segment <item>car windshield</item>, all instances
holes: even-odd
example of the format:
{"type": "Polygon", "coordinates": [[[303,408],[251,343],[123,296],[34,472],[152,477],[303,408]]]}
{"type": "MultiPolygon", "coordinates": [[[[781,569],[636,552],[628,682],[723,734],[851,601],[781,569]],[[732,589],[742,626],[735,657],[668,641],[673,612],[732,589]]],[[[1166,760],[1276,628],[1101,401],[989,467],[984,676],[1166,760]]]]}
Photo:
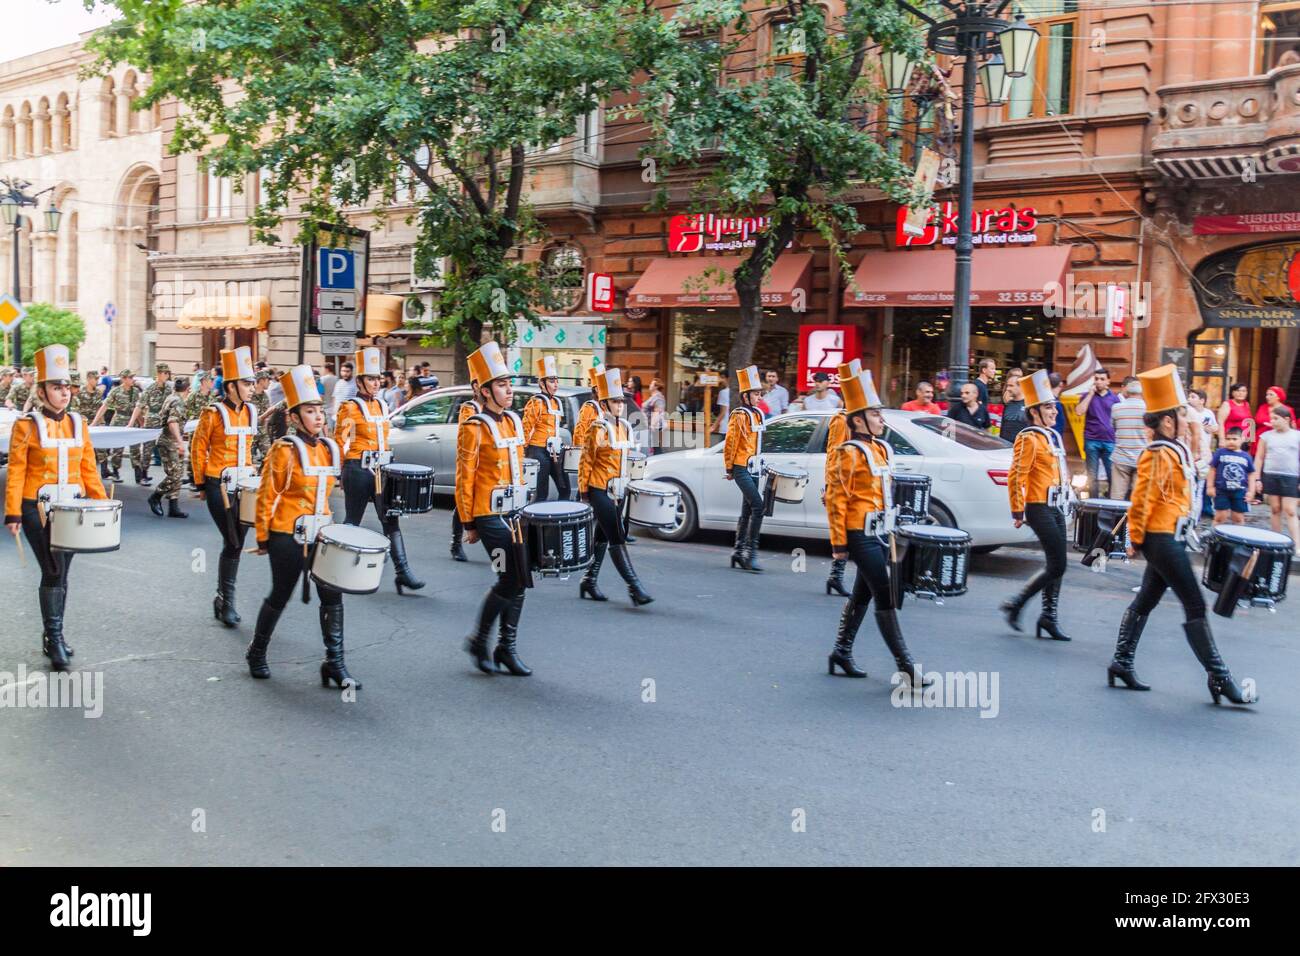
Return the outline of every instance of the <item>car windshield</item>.
{"type": "Polygon", "coordinates": [[[961,422],[946,417],[928,416],[911,419],[911,423],[965,447],[977,450],[988,451],[1010,448],[1011,443],[961,422]]]}

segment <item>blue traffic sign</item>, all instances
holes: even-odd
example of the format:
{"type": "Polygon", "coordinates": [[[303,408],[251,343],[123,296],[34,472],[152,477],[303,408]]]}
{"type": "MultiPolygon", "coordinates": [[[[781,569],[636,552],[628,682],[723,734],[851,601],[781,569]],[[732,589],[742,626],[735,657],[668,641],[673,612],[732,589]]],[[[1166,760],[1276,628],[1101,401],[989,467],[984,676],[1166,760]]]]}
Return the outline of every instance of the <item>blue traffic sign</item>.
{"type": "Polygon", "coordinates": [[[318,253],[318,277],[319,287],[323,289],[353,289],[357,287],[355,277],[355,258],[353,250],[334,248],[319,248],[318,253]]]}
{"type": "Polygon", "coordinates": [[[106,304],[103,315],[106,323],[111,324],[116,317],[117,311],[113,303],[110,302],[106,304]]]}

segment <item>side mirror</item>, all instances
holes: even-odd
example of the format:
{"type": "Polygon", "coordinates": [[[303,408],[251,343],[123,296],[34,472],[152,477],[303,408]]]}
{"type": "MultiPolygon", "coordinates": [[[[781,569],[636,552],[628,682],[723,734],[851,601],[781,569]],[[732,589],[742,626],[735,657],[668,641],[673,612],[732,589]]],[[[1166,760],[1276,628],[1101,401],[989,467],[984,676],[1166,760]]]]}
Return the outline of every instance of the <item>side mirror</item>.
{"type": "Polygon", "coordinates": [[[405,414],[399,413],[393,415],[390,420],[392,426],[399,429],[405,427],[406,419],[405,414]]]}

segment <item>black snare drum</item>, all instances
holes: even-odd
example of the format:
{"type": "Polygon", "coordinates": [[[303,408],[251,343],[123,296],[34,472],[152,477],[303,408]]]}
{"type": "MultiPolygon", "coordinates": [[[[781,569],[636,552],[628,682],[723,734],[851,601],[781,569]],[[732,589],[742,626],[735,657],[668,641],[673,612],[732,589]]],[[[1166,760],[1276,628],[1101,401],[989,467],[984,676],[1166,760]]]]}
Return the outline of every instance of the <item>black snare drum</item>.
{"type": "Polygon", "coordinates": [[[1285,596],[1294,546],[1290,538],[1284,534],[1245,526],[1221,525],[1213,529],[1206,543],[1202,584],[1212,591],[1226,596],[1215,604],[1216,613],[1230,617],[1238,599],[1269,604],[1281,601],[1285,596]],[[1243,580],[1246,565],[1251,555],[1257,552],[1255,565],[1247,580],[1243,580]]]}
{"type": "Polygon", "coordinates": [[[1122,500],[1091,498],[1080,501],[1076,504],[1073,539],[1073,546],[1076,551],[1091,552],[1098,544],[1098,534],[1104,531],[1106,535],[1101,545],[1106,549],[1108,555],[1117,557],[1125,554],[1130,544],[1127,521],[1121,526],[1118,535],[1111,534],[1117,523],[1128,513],[1131,502],[1122,500]]]}
{"type": "Polygon", "coordinates": [[[898,506],[898,522],[903,523],[912,523],[923,522],[928,519],[931,487],[931,478],[927,475],[904,473],[897,473],[893,476],[892,489],[893,502],[898,506]]]}
{"type": "Polygon", "coordinates": [[[594,514],[590,506],[584,503],[563,501],[545,501],[527,505],[521,510],[531,570],[544,576],[565,576],[588,567],[593,559],[591,551],[594,538],[594,514]]]}
{"type": "Polygon", "coordinates": [[[896,531],[896,542],[901,551],[898,557],[898,571],[902,591],[926,598],[957,596],[966,593],[971,537],[966,531],[935,525],[908,525],[896,531]]]}
{"type": "Polygon", "coordinates": [[[426,466],[398,463],[392,463],[381,467],[382,485],[380,509],[385,515],[422,514],[433,510],[434,470],[426,466]]]}

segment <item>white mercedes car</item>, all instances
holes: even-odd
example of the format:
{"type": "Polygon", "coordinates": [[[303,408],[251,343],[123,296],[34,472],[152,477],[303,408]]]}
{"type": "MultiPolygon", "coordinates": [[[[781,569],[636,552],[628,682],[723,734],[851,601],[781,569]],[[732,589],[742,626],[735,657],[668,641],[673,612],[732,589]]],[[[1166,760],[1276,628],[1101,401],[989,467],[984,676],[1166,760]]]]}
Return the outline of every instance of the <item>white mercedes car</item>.
{"type": "MultiPolygon", "coordinates": [[[[923,413],[885,410],[888,440],[894,450],[896,471],[928,475],[931,480],[930,516],[935,523],[968,531],[974,548],[987,552],[1003,545],[1029,543],[1036,541],[1029,527],[1013,527],[1006,487],[1012,444],[949,418],[923,413]]],[[[810,478],[802,504],[776,503],[773,515],[764,519],[763,532],[826,540],[829,524],[822,498],[825,486],[825,446],[830,413],[799,411],[768,420],[762,442],[763,460],[778,467],[786,465],[807,471],[810,478]]],[[[683,491],[676,527],[650,532],[661,538],[674,541],[686,540],[698,530],[731,530],[738,519],[742,499],[733,482],[726,480],[722,463],[723,443],[711,447],[654,454],[649,460],[645,478],[677,484],[683,491]]]]}

